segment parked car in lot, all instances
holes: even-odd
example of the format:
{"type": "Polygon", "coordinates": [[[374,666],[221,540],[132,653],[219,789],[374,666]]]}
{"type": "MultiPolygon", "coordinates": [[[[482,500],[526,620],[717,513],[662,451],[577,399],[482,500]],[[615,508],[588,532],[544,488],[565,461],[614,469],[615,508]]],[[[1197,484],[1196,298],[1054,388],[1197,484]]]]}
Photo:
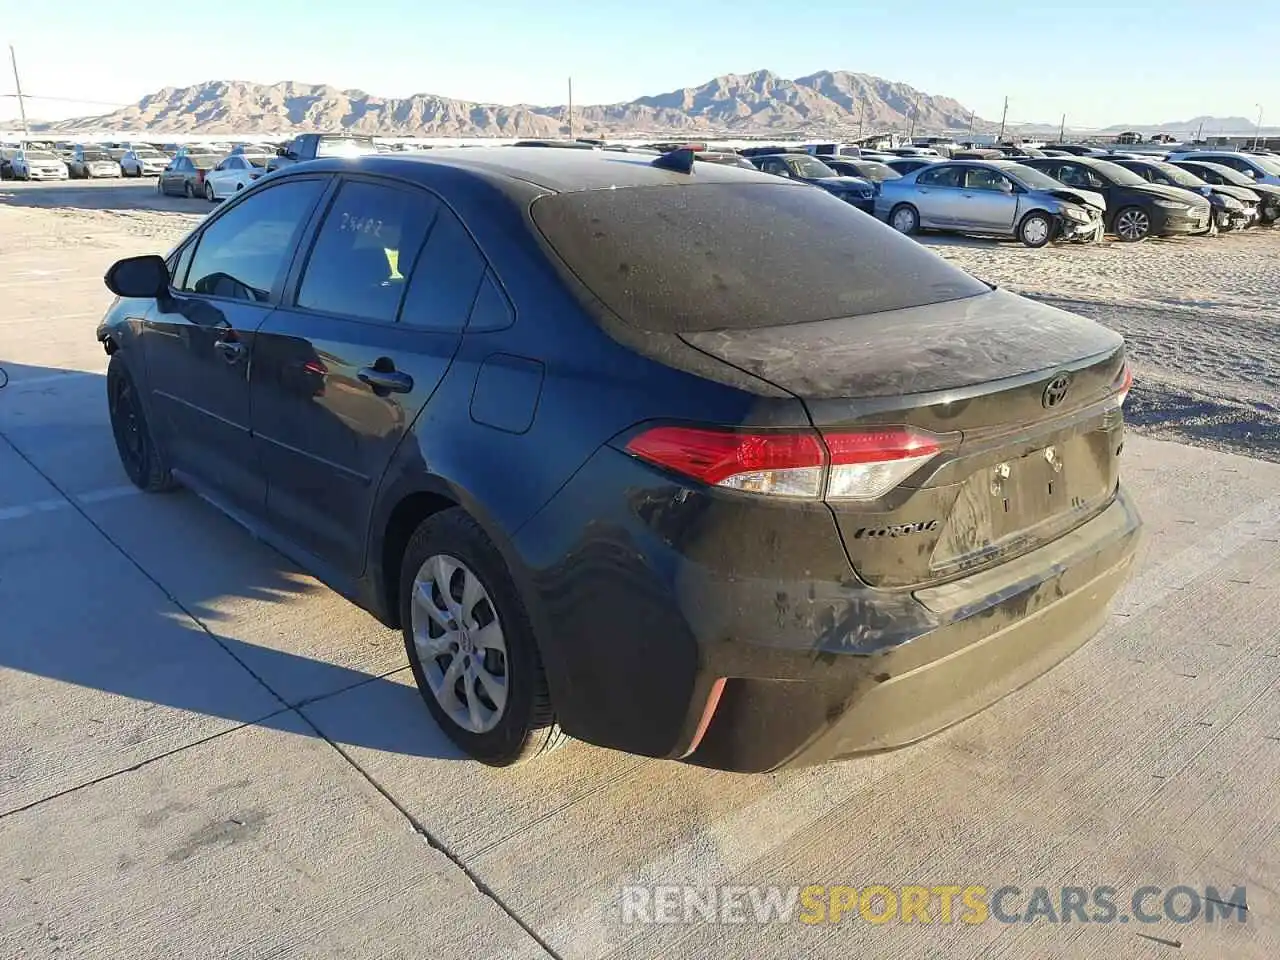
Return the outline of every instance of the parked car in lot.
{"type": "MultiPolygon", "coordinates": [[[[371,137],[348,135],[320,134],[304,134],[296,137],[286,147],[280,148],[277,156],[270,158],[267,170],[272,171],[294,163],[320,158],[333,157],[353,157],[380,153],[377,145],[371,137]]],[[[583,143],[582,148],[592,149],[592,145],[583,143]]]]}
{"type": "Polygon", "coordinates": [[[189,198],[206,196],[204,178],[218,163],[218,158],[209,155],[185,154],[175,158],[158,176],[157,189],[161,194],[170,194],[183,195],[189,198]]]}
{"type": "Polygon", "coordinates": [[[927,166],[940,162],[936,159],[925,157],[915,158],[893,158],[883,162],[888,167],[901,175],[914,172],[927,166]]]}
{"type": "Polygon", "coordinates": [[[1091,191],[1106,198],[1106,229],[1124,242],[1137,242],[1152,236],[1184,235],[1207,232],[1212,226],[1211,208],[1208,200],[1177,188],[1153,184],[1116,163],[1092,157],[1024,159],[1018,162],[1039,171],[1069,187],[1091,191]]]}
{"type": "Polygon", "coordinates": [[[695,154],[695,160],[753,170],[757,168],[748,159],[734,152],[706,151],[700,151],[695,154]]]}
{"type": "Polygon", "coordinates": [[[627,752],[751,772],[904,745],[939,730],[1033,680],[1090,638],[1131,568],[1141,524],[1117,470],[1129,378],[1122,337],[1093,321],[992,288],[821,190],[712,163],[681,173],[642,155],[479,147],[319,161],[266,176],[206,218],[170,255],[123,259],[105,277],[117,300],[96,331],[108,354],[107,404],[120,459],[134,484],[151,491],[187,484],[401,632],[425,704],[454,743],[489,765],[532,758],[569,736],[627,752]],[[822,237],[779,268],[778,237],[822,237]],[[706,237],[733,238],[723,256],[706,237]]]}
{"type": "Polygon", "coordinates": [[[203,194],[208,201],[213,202],[224,199],[240,191],[265,174],[268,158],[249,154],[233,154],[226,157],[204,175],[203,182],[203,194]]]}
{"type": "Polygon", "coordinates": [[[1216,186],[1229,186],[1247,189],[1258,195],[1260,199],[1259,221],[1263,224],[1272,225],[1280,221],[1280,187],[1270,184],[1258,182],[1225,165],[1204,161],[1172,161],[1174,165],[1216,186]]]}
{"type": "Polygon", "coordinates": [[[824,162],[806,153],[785,152],[752,156],[749,160],[762,172],[816,186],[869,213],[873,212],[875,191],[874,186],[868,181],[861,178],[841,176],[824,162]]]}
{"type": "Polygon", "coordinates": [[[1252,190],[1228,185],[1213,185],[1176,165],[1160,160],[1122,160],[1114,161],[1149,182],[1183,189],[1205,197],[1210,201],[1216,226],[1220,230],[1226,231],[1246,228],[1258,221],[1260,199],[1258,194],[1252,190]]]}
{"type": "Polygon", "coordinates": [[[47,150],[22,149],[16,151],[10,162],[14,179],[25,180],[65,180],[69,178],[68,166],[53,153],[47,150]]]}
{"type": "Polygon", "coordinates": [[[923,228],[1018,238],[1029,247],[1041,247],[1056,239],[1077,240],[1101,238],[1105,203],[1102,197],[1089,191],[1072,189],[1013,161],[944,161],[880,184],[875,203],[875,214],[903,234],[912,234],[923,228]]]}
{"type": "Polygon", "coordinates": [[[1169,156],[1170,160],[1183,161],[1210,162],[1229,167],[1258,183],[1280,186],[1280,160],[1260,154],[1232,151],[1216,151],[1197,150],[1172,152],[1169,156]]]}
{"type": "Polygon", "coordinates": [[[902,174],[887,164],[871,160],[863,160],[859,158],[831,158],[824,158],[824,162],[834,171],[841,176],[858,178],[868,181],[874,185],[889,180],[898,179],[902,174]]]}
{"type": "Polygon", "coordinates": [[[125,153],[120,162],[121,171],[123,176],[128,177],[159,176],[171,162],[169,157],[155,148],[134,148],[125,153]]]}
{"type": "Polygon", "coordinates": [[[85,179],[103,177],[120,177],[121,167],[105,150],[91,146],[78,145],[72,148],[67,165],[69,178],[85,179]]]}

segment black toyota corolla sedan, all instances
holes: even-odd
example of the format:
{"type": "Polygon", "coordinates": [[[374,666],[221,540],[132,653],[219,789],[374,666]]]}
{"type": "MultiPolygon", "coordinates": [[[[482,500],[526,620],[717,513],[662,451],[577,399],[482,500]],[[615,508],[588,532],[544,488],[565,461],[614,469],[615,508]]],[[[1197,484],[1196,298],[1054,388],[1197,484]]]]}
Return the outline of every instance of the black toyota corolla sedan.
{"type": "Polygon", "coordinates": [[[1121,337],[1092,321],[991,288],[826,192],[756,172],[669,156],[493,147],[322,160],[286,167],[226,202],[168,255],[122,259],[105,276],[117,297],[96,333],[110,356],[107,384],[111,423],[126,473],[146,491],[193,488],[387,624],[399,627],[424,700],[448,736],[480,761],[501,766],[534,756],[569,736],[625,751],[742,771],[761,771],[908,744],[968,716],[1049,669],[1094,634],[1130,567],[1141,523],[1117,476],[1129,373],[1121,337]]]}

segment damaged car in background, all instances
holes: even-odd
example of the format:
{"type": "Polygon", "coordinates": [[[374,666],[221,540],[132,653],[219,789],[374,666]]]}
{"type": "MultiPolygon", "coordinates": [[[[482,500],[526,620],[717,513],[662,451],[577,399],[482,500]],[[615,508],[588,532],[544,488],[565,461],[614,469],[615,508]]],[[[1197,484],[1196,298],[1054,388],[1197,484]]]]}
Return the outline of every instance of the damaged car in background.
{"type": "Polygon", "coordinates": [[[1012,161],[939,162],[880,184],[875,204],[875,214],[902,233],[912,234],[923,228],[1015,238],[1030,247],[1042,247],[1054,240],[1071,241],[1101,240],[1104,229],[1105,199],[1097,193],[1068,187],[1039,172],[1012,161]]]}

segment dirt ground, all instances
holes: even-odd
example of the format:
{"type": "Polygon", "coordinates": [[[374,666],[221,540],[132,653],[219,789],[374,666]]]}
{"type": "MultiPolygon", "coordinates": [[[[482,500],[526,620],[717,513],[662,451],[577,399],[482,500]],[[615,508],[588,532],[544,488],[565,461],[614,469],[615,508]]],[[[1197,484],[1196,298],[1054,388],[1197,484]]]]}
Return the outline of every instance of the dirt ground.
{"type": "Polygon", "coordinates": [[[1280,229],[1271,228],[1201,238],[1150,240],[1133,246],[1112,241],[1032,250],[1015,243],[934,237],[924,240],[937,252],[985,280],[1060,307],[1092,317],[1123,334],[1134,362],[1136,380],[1125,418],[1138,432],[1280,462],[1280,229]]]}

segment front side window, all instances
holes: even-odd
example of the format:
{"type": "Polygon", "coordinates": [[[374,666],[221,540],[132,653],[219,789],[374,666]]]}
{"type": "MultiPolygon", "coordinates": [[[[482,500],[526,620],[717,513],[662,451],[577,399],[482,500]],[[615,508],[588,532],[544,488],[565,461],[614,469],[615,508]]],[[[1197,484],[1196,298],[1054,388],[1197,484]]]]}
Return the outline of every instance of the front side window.
{"type": "Polygon", "coordinates": [[[324,189],[323,180],[291,180],[250,196],[208,225],[200,237],[182,289],[192,293],[261,303],[269,300],[274,283],[289,261],[299,232],[324,189]]]}
{"type": "Polygon", "coordinates": [[[381,184],[353,181],[344,183],[326,215],[309,258],[297,297],[298,307],[369,320],[394,322],[405,288],[405,274],[410,271],[436,214],[438,202],[425,192],[381,184]]]}

